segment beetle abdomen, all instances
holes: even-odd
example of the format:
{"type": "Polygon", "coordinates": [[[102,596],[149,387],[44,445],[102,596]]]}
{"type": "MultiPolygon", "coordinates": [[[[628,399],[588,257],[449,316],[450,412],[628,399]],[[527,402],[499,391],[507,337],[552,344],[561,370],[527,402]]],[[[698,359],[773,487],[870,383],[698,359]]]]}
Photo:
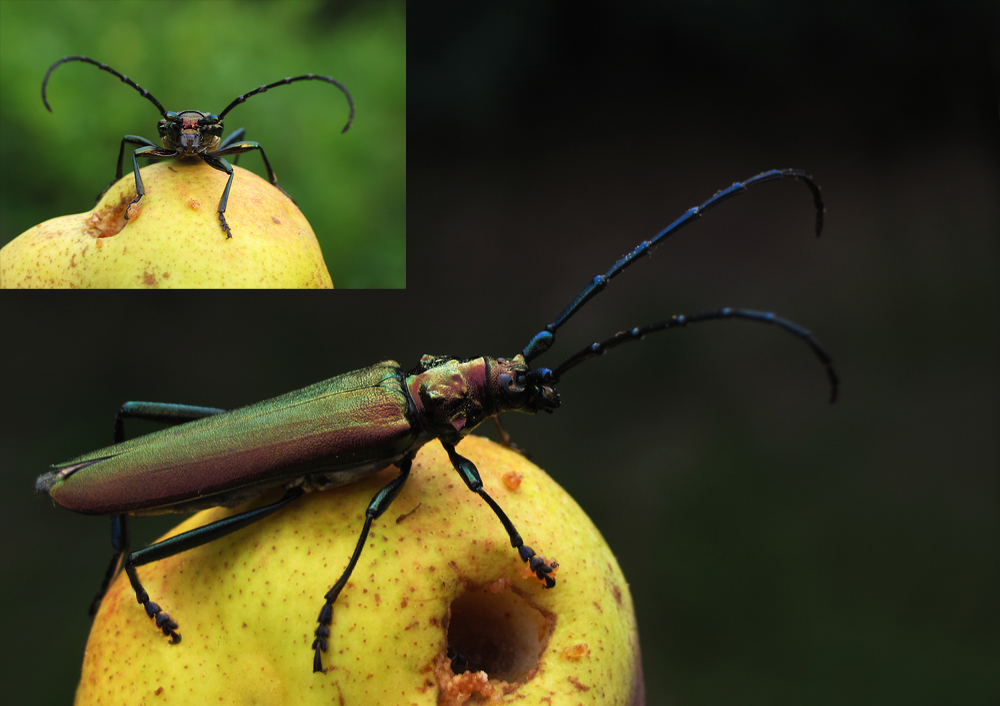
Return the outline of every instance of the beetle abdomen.
{"type": "Polygon", "coordinates": [[[270,400],[156,432],[58,464],[35,485],[65,508],[86,514],[147,513],[189,511],[208,506],[242,502],[303,475],[322,472],[330,478],[342,473],[346,483],[390,465],[419,443],[423,432],[413,425],[409,399],[403,386],[400,367],[392,360],[371,367],[341,375],[270,400]]]}

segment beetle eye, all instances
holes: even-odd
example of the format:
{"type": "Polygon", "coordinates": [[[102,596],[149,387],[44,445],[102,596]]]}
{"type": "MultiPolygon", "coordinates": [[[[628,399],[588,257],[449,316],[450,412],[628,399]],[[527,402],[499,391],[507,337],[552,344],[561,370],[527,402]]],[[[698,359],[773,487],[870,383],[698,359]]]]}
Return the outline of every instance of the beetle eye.
{"type": "Polygon", "coordinates": [[[527,401],[527,385],[528,379],[526,375],[523,371],[508,372],[500,373],[497,379],[500,387],[509,404],[516,408],[523,406],[527,401]]]}

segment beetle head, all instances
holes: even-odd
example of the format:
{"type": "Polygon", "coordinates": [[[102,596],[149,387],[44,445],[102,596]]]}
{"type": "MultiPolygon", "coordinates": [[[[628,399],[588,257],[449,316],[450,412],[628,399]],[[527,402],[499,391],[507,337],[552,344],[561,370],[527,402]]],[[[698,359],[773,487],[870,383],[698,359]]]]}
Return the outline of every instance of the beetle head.
{"type": "Polygon", "coordinates": [[[519,354],[512,359],[499,358],[490,360],[491,365],[492,389],[498,391],[500,399],[495,401],[501,411],[519,411],[533,414],[542,411],[552,413],[560,404],[560,398],[554,387],[555,380],[550,370],[546,368],[533,369],[526,363],[523,355],[519,354]]]}
{"type": "Polygon", "coordinates": [[[222,120],[216,115],[192,110],[177,112],[167,111],[157,126],[163,146],[186,156],[190,156],[213,151],[219,146],[224,128],[222,120]]]}

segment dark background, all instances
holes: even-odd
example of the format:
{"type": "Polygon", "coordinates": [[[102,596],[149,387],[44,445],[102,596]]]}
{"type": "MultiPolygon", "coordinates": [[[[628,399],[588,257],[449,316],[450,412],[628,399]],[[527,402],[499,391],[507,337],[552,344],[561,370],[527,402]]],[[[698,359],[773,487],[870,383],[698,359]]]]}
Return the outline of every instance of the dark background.
{"type": "MultiPolygon", "coordinates": [[[[448,5],[409,2],[407,9],[407,291],[304,293],[43,293],[3,296],[0,536],[8,537],[3,587],[4,681],[17,703],[66,703],[76,681],[89,623],[85,613],[109,555],[107,522],[62,511],[30,493],[34,478],[52,463],[109,443],[114,410],[128,398],[230,407],[250,403],[390,356],[409,367],[424,353],[514,355],[592,276],[718,189],[771,167],[804,167],[824,186],[828,228],[817,242],[808,190],[792,181],[761,185],[714,210],[626,272],[560,332],[557,348],[538,362],[552,365],[592,341],[641,323],[730,305],[772,310],[812,329],[834,357],[842,378],[842,399],[829,407],[822,369],[802,343],[775,329],[742,322],[716,323],[650,337],[572,371],[560,386],[564,407],[551,417],[511,417],[507,429],[585,507],[618,556],[636,602],[650,704],[997,704],[1000,699],[1000,596],[998,254],[1000,173],[997,95],[988,51],[998,14],[987,4],[840,3],[836,11],[806,2],[722,2],[448,5]]],[[[137,522],[138,545],[171,523],[137,522]]]]}

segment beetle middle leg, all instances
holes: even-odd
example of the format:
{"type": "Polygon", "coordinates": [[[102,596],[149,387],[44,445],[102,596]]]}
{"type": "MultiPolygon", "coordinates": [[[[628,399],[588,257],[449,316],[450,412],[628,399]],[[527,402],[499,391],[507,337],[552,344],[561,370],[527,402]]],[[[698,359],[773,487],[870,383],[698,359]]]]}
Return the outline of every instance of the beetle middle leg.
{"type": "MultiPolygon", "coordinates": [[[[217,151],[212,154],[217,154],[219,149],[220,150],[224,149],[236,142],[242,140],[246,132],[245,128],[239,128],[234,131],[221,142],[217,151]]],[[[234,165],[238,163],[239,154],[237,154],[236,159],[232,160],[234,165]]]]}
{"type": "Polygon", "coordinates": [[[311,647],[315,650],[313,672],[326,672],[322,665],[322,653],[327,650],[331,624],[333,604],[348,581],[362,552],[373,521],[384,513],[401,490],[407,479],[412,465],[412,456],[408,456],[398,463],[400,474],[383,488],[374,496],[367,509],[365,522],[353,554],[346,569],[325,596],[325,603],[318,617],[319,624],[315,631],[315,639],[311,647]]]}
{"type": "Polygon", "coordinates": [[[207,157],[219,157],[227,155],[237,155],[237,160],[239,154],[254,150],[259,150],[266,169],[268,181],[294,203],[296,203],[294,199],[279,185],[275,174],[263,149],[257,142],[251,141],[237,141],[235,136],[241,132],[238,130],[231,135],[217,150],[207,155],[203,156],[207,162],[207,157]]]}
{"type": "Polygon", "coordinates": [[[478,494],[490,507],[500,520],[508,534],[513,548],[517,549],[521,558],[544,584],[545,588],[553,588],[557,582],[551,573],[558,565],[554,562],[549,563],[537,555],[533,549],[525,544],[511,521],[500,507],[484,489],[478,470],[471,461],[457,453],[455,446],[441,439],[441,443],[447,452],[453,466],[458,472],[470,490],[478,494]]]}
{"type": "Polygon", "coordinates": [[[280,191],[294,203],[294,199],[278,185],[276,177],[263,149],[257,142],[249,141],[238,141],[237,136],[241,137],[246,132],[241,128],[228,137],[221,148],[213,152],[201,155],[202,159],[213,168],[227,173],[229,178],[218,209],[220,223],[227,236],[227,240],[232,237],[230,228],[224,216],[233,179],[233,170],[229,162],[221,158],[225,155],[237,155],[252,150],[259,150],[265,165],[269,182],[280,191]]]}

